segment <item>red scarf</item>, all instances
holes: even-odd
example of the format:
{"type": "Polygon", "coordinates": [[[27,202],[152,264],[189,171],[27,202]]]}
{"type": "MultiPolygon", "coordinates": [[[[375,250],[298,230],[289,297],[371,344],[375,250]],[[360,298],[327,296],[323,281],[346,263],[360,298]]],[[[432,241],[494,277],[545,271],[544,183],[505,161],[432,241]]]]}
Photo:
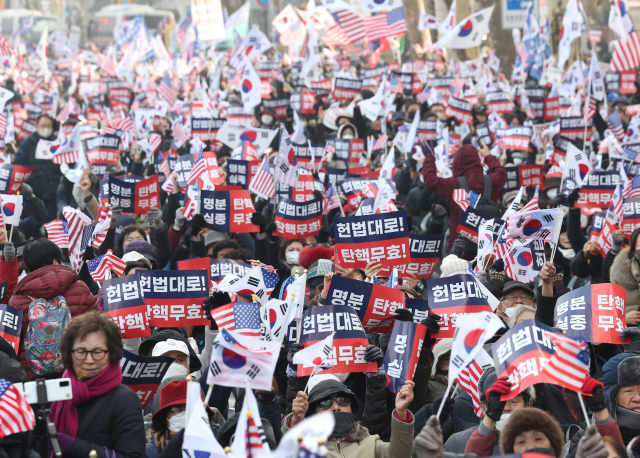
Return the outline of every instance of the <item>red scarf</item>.
{"type": "Polygon", "coordinates": [[[67,369],[61,377],[71,379],[73,399],[66,401],[57,401],[52,403],[50,416],[56,427],[58,432],[76,438],[78,427],[78,417],[77,406],[84,404],[92,398],[98,398],[112,391],[120,385],[122,381],[122,375],[120,365],[109,365],[94,377],[82,381],[77,378],[73,369],[67,369]]]}

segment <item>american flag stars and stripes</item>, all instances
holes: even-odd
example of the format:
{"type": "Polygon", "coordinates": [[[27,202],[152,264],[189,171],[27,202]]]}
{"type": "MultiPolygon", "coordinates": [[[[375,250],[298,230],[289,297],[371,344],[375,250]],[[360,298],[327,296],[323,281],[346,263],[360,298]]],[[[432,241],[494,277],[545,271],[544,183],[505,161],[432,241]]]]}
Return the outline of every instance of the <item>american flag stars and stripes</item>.
{"type": "Polygon", "coordinates": [[[368,41],[371,42],[385,38],[405,34],[407,30],[403,8],[401,7],[386,13],[373,14],[364,18],[364,24],[368,41]]]}
{"type": "Polygon", "coordinates": [[[356,12],[347,9],[336,12],[332,14],[334,18],[346,36],[349,43],[353,43],[364,39],[366,35],[364,21],[356,12]]]}
{"type": "Polygon", "coordinates": [[[95,281],[103,281],[111,278],[111,271],[115,272],[118,276],[122,276],[126,267],[126,262],[114,255],[112,250],[110,248],[105,254],[97,257],[87,262],[87,266],[90,274],[95,281]]]}
{"type": "Polygon", "coordinates": [[[454,200],[460,208],[465,211],[470,207],[475,208],[480,197],[480,195],[471,190],[468,194],[463,188],[459,188],[454,190],[453,197],[454,200]]]}
{"type": "Polygon", "coordinates": [[[8,57],[12,55],[13,53],[8,43],[4,38],[0,36],[0,56],[3,57],[8,57]]]}
{"type": "Polygon", "coordinates": [[[130,116],[127,116],[123,118],[118,122],[117,129],[120,130],[131,133],[135,133],[135,125],[132,120],[130,116]]]}
{"type": "Polygon", "coordinates": [[[617,109],[608,115],[607,119],[607,123],[612,132],[618,141],[622,142],[625,136],[625,131],[617,109]]]}
{"type": "Polygon", "coordinates": [[[240,334],[257,337],[261,337],[261,323],[259,313],[259,303],[250,303],[234,302],[215,309],[211,314],[219,329],[226,327],[227,330],[237,330],[240,334]]]}
{"type": "Polygon", "coordinates": [[[328,214],[332,210],[340,207],[340,200],[336,189],[334,184],[331,184],[330,188],[324,200],[323,214],[328,214]]]}
{"type": "Polygon", "coordinates": [[[98,210],[98,218],[93,231],[92,237],[92,241],[91,245],[95,248],[100,248],[106,237],[108,231],[110,227],[112,218],[112,207],[107,207],[101,206],[98,210]]]}
{"type": "Polygon", "coordinates": [[[267,266],[261,264],[263,279],[267,295],[271,295],[271,294],[275,288],[279,281],[279,277],[275,270],[272,266],[267,266]],[[267,268],[271,267],[271,269],[267,268]]]}
{"type": "Polygon", "coordinates": [[[551,356],[546,366],[542,369],[554,378],[558,385],[577,391],[581,391],[589,366],[589,353],[585,339],[580,338],[570,338],[558,333],[547,332],[545,334],[553,344],[555,351],[551,356]]]}
{"type": "Polygon", "coordinates": [[[640,175],[634,177],[626,183],[624,188],[622,194],[624,198],[636,198],[640,197],[640,175]]]}
{"type": "Polygon", "coordinates": [[[4,114],[0,114],[0,137],[4,138],[4,137],[6,134],[6,117],[4,114]]]}
{"type": "Polygon", "coordinates": [[[154,153],[155,153],[161,145],[162,141],[160,134],[154,133],[149,136],[148,144],[152,147],[153,154],[154,153]]]}
{"type": "Polygon", "coordinates": [[[35,427],[35,417],[32,409],[19,389],[14,385],[8,381],[0,378],[0,439],[13,434],[30,431],[35,427]]]}
{"type": "Polygon", "coordinates": [[[268,159],[264,158],[261,167],[253,178],[248,188],[249,191],[253,192],[259,196],[268,199],[275,196],[275,188],[274,179],[269,166],[268,159]]]}
{"type": "Polygon", "coordinates": [[[166,179],[168,180],[171,174],[171,172],[170,165],[168,159],[168,155],[161,163],[159,167],[160,171],[164,174],[166,179]]]}
{"type": "Polygon", "coordinates": [[[374,151],[378,150],[383,149],[387,146],[388,139],[388,135],[384,134],[382,134],[377,138],[372,147],[373,152],[374,151]]]}
{"type": "Polygon", "coordinates": [[[176,122],[173,127],[172,132],[172,136],[177,139],[184,143],[186,143],[191,137],[186,131],[182,123],[176,122]]]}
{"type": "Polygon", "coordinates": [[[584,121],[587,122],[592,119],[595,115],[597,108],[596,100],[594,96],[590,94],[587,101],[585,101],[584,114],[584,121]]]}
{"type": "Polygon", "coordinates": [[[266,437],[264,433],[262,428],[257,426],[251,411],[247,411],[247,416],[246,443],[247,456],[248,458],[252,457],[254,451],[259,453],[263,451],[263,446],[266,442],[266,437]]]}
{"type": "Polygon", "coordinates": [[[159,89],[159,94],[161,98],[168,102],[170,108],[174,106],[177,100],[177,99],[172,88],[171,80],[169,76],[168,72],[165,72],[160,84],[159,89]]]}
{"type": "Polygon", "coordinates": [[[55,220],[44,224],[45,228],[47,232],[48,239],[53,242],[61,248],[69,248],[68,229],[68,222],[60,220],[55,220]]]}
{"type": "Polygon", "coordinates": [[[202,149],[201,149],[193,165],[189,176],[187,182],[188,185],[192,185],[194,183],[199,179],[202,174],[206,172],[206,161],[205,161],[202,149]]]}
{"type": "Polygon", "coordinates": [[[640,38],[636,29],[634,28],[627,36],[617,41],[611,59],[611,70],[616,71],[631,70],[640,67],[640,38]]]}
{"type": "Polygon", "coordinates": [[[474,360],[469,366],[460,372],[457,378],[461,388],[471,396],[475,413],[477,417],[481,418],[483,415],[483,409],[479,398],[478,385],[480,379],[483,373],[482,369],[476,361],[474,360]]]}

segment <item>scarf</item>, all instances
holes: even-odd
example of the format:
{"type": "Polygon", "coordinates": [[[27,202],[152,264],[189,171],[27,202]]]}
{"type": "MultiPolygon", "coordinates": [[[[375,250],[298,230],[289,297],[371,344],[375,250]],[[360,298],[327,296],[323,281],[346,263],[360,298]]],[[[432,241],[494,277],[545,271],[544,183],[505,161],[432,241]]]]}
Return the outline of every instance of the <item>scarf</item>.
{"type": "Polygon", "coordinates": [[[65,401],[57,401],[52,403],[50,416],[56,427],[59,433],[66,434],[76,439],[79,421],[78,417],[77,406],[84,404],[93,398],[99,398],[117,388],[122,383],[122,375],[120,365],[109,365],[95,376],[85,380],[79,380],[76,375],[73,369],[66,369],[62,377],[71,379],[73,399],[65,401]]]}

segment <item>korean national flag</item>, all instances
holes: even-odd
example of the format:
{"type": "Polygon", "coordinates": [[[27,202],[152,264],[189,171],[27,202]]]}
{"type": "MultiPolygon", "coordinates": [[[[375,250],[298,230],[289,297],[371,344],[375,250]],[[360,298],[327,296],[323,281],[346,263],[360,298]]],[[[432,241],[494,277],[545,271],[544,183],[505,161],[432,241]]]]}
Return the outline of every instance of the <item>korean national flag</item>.
{"type": "Polygon", "coordinates": [[[261,81],[252,65],[248,62],[242,74],[240,89],[243,104],[246,112],[250,112],[256,106],[260,104],[262,100],[261,95],[261,81]]]}
{"type": "Polygon", "coordinates": [[[388,10],[395,9],[402,6],[401,0],[360,0],[361,9],[365,14],[368,13],[385,12],[388,10]]]}

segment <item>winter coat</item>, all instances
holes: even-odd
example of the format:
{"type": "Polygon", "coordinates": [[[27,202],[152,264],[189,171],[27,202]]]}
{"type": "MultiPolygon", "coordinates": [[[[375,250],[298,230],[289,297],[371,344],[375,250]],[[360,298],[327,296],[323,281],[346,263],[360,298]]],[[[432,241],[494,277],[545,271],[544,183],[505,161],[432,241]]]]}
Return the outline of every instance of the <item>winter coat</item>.
{"type": "Polygon", "coordinates": [[[6,262],[3,254],[0,259],[0,282],[8,281],[7,291],[5,293],[5,301],[12,295],[18,280],[19,276],[18,262],[16,257],[10,262],[6,262]]]}
{"type": "MultiPolygon", "coordinates": [[[[479,194],[484,193],[484,179],[483,168],[477,150],[471,145],[463,145],[456,154],[452,166],[453,177],[447,178],[438,178],[434,155],[428,155],[424,162],[423,169],[424,183],[426,187],[444,199],[448,204],[451,211],[449,246],[451,248],[455,240],[460,217],[460,208],[453,199],[453,191],[461,187],[457,177],[465,176],[469,189],[479,194]]],[[[483,159],[489,168],[488,174],[491,179],[492,190],[490,199],[497,203],[507,180],[506,170],[501,166],[497,158],[490,155],[483,159]]]]}
{"type": "MultiPolygon", "coordinates": [[[[38,142],[42,138],[35,131],[21,144],[15,157],[14,164],[26,167],[35,167],[35,169],[26,182],[32,187],[34,194],[42,200],[51,201],[56,199],[58,185],[62,175],[59,165],[54,163],[50,160],[36,159],[36,150],[38,142]]],[[[53,134],[45,140],[56,140],[53,134]]]]}
{"type": "MultiPolygon", "coordinates": [[[[475,426],[462,431],[458,432],[450,436],[448,440],[445,442],[443,451],[452,453],[463,454],[465,451],[465,449],[470,440],[472,435],[479,427],[475,426]]],[[[500,451],[498,442],[496,439],[492,455],[490,456],[496,456],[500,455],[500,451]]]]}
{"type": "MultiPolygon", "coordinates": [[[[29,323],[29,306],[34,299],[52,299],[60,295],[64,297],[68,304],[72,317],[78,316],[91,309],[98,310],[94,297],[86,284],[79,280],[78,276],[71,268],[60,265],[51,265],[40,268],[29,274],[17,284],[13,294],[9,301],[9,305],[23,311],[20,346],[19,351],[19,360],[27,372],[30,382],[39,377],[29,368],[29,361],[25,358],[24,339],[29,323]]],[[[48,378],[57,378],[53,376],[48,378]]]]}
{"type": "MultiPolygon", "coordinates": [[[[605,420],[596,420],[595,422],[598,432],[602,437],[609,436],[621,443],[622,439],[616,420],[610,417],[605,420]]],[[[579,442],[586,432],[583,429],[573,435],[571,439],[568,452],[565,458],[574,458],[576,454],[579,442]]]]}
{"type": "Polygon", "coordinates": [[[610,282],[624,287],[627,293],[626,312],[634,311],[638,310],[640,303],[640,261],[634,256],[630,259],[628,258],[629,248],[624,248],[615,258],[611,266],[609,274],[610,282]]]}
{"type": "MultiPolygon", "coordinates": [[[[391,421],[391,435],[390,442],[383,442],[378,435],[371,435],[367,428],[356,422],[351,430],[344,438],[338,439],[330,436],[325,444],[329,452],[328,458],[411,458],[413,449],[414,429],[414,419],[410,422],[403,422],[396,418],[394,410],[391,421]]],[[[284,418],[282,432],[286,433],[289,429],[287,426],[293,413],[284,418]]]]}
{"type": "MultiPolygon", "coordinates": [[[[143,458],[145,453],[146,440],[144,424],[142,416],[140,401],[135,392],[124,384],[115,389],[93,417],[86,428],[81,437],[77,438],[70,453],[65,456],[69,458],[87,458],[91,451],[95,450],[98,458],[112,458],[115,451],[115,458],[143,458]]],[[[88,402],[77,407],[79,425],[83,424],[84,420],[99,398],[91,398],[88,402]]]]}

